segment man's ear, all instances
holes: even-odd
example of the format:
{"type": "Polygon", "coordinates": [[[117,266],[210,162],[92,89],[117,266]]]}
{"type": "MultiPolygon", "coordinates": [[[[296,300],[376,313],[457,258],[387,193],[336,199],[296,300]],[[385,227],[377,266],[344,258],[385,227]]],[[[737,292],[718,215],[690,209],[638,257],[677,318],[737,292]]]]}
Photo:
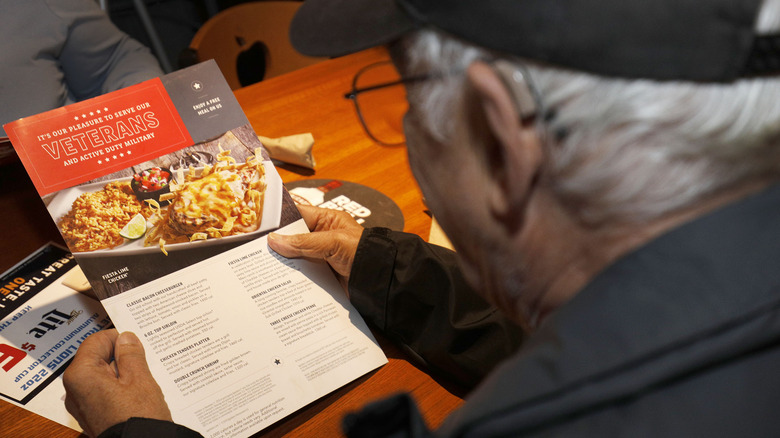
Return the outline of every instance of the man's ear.
{"type": "Polygon", "coordinates": [[[514,83],[507,81],[496,68],[478,60],[469,66],[466,73],[469,90],[468,106],[469,120],[477,132],[471,131],[471,138],[480,143],[473,146],[479,149],[475,153],[483,156],[488,181],[489,203],[492,215],[513,232],[522,225],[526,208],[541,169],[543,156],[539,139],[533,124],[523,125],[514,97],[518,93],[510,87],[526,86],[524,83],[514,83]]]}

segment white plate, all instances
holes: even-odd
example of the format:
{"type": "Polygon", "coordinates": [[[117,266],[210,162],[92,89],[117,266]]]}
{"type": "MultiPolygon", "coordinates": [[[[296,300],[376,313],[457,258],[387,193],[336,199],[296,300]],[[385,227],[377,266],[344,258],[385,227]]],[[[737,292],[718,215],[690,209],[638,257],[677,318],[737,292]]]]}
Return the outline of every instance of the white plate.
{"type": "MultiPolygon", "coordinates": [[[[266,189],[264,199],[263,213],[260,228],[253,232],[191,242],[166,244],[165,248],[168,252],[190,248],[194,245],[213,245],[231,242],[249,241],[259,234],[279,227],[281,218],[283,184],[281,178],[270,160],[263,162],[265,170],[266,189]]],[[[82,194],[90,192],[96,192],[104,188],[106,184],[115,181],[131,180],[129,176],[122,178],[77,186],[59,191],[48,205],[48,210],[56,224],[66,214],[70,211],[74,201],[82,194]]],[[[127,240],[122,244],[114,248],[83,252],[73,252],[78,257],[100,257],[138,254],[161,251],[158,245],[144,246],[144,237],[133,240],[127,240]]]]}

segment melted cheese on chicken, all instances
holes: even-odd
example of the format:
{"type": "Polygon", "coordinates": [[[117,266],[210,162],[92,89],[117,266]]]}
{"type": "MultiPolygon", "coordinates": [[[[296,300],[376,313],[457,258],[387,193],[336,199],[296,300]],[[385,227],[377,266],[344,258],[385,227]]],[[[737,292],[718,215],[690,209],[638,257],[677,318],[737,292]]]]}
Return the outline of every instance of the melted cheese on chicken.
{"type": "Polygon", "coordinates": [[[246,163],[240,164],[222,162],[212,167],[206,166],[200,172],[191,168],[185,177],[180,169],[178,180],[184,182],[171,191],[172,201],[163,214],[159,214],[155,220],[155,225],[145,240],[146,245],[158,242],[163,252],[165,243],[178,243],[252,232],[259,229],[262,217],[263,200],[265,188],[265,169],[260,161],[251,160],[246,163]]]}
{"type": "Polygon", "coordinates": [[[172,205],[173,213],[177,216],[173,219],[178,222],[198,228],[205,224],[216,227],[221,227],[229,217],[233,216],[235,211],[243,199],[245,189],[242,188],[241,180],[237,174],[227,171],[222,171],[188,183],[178,194],[176,201],[172,205]]]}

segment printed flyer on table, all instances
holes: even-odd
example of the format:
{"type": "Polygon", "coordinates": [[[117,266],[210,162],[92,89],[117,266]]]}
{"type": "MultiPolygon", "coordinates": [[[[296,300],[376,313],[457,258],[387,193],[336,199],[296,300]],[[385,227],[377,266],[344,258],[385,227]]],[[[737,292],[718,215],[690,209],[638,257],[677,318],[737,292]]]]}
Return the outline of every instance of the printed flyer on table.
{"type": "Polygon", "coordinates": [[[78,346],[91,334],[111,326],[111,322],[99,302],[84,294],[83,278],[72,255],[64,248],[51,244],[42,248],[0,276],[0,394],[7,401],[76,430],[81,430],[76,421],[64,408],[64,391],[61,375],[77,350],[78,346]]]}

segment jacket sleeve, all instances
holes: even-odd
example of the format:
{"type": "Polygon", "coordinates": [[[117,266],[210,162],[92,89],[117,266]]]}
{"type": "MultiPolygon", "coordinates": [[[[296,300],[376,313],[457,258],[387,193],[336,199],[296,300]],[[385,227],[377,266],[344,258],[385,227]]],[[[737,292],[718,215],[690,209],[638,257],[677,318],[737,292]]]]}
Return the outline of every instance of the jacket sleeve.
{"type": "Polygon", "coordinates": [[[413,399],[407,394],[401,393],[371,403],[363,407],[358,411],[346,415],[342,421],[342,430],[347,438],[429,438],[433,436],[413,399]]]}
{"type": "Polygon", "coordinates": [[[468,388],[473,387],[498,363],[516,351],[524,337],[522,329],[485,301],[466,283],[457,264],[456,255],[453,251],[425,242],[416,235],[392,231],[384,228],[371,228],[364,232],[359,243],[349,282],[350,300],[367,322],[378,329],[392,341],[399,344],[418,361],[435,372],[443,374],[468,388]]]}
{"type": "Polygon", "coordinates": [[[99,435],[98,438],[143,438],[147,437],[164,438],[204,438],[201,434],[183,426],[167,421],[145,418],[132,417],[125,422],[114,425],[99,435]]]}
{"type": "Polygon", "coordinates": [[[99,8],[94,0],[47,0],[49,7],[66,25],[68,34],[59,57],[72,100],[82,100],[100,95],[162,75],[162,71],[157,60],[146,47],[118,29],[110,20],[107,14],[99,8]]]}

